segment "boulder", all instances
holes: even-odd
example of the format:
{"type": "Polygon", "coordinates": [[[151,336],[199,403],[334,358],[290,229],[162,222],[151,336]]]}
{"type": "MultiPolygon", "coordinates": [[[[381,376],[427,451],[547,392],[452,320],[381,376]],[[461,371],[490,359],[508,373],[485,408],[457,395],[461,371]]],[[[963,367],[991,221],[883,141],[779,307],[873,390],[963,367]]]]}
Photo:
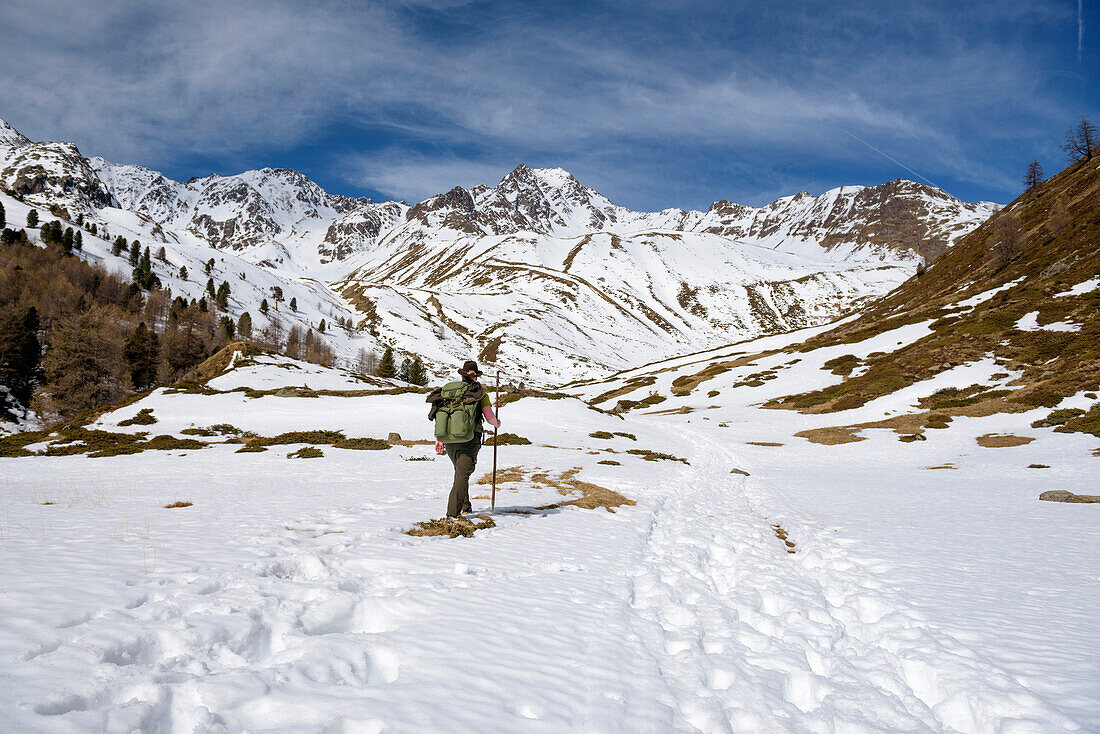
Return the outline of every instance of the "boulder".
{"type": "Polygon", "coordinates": [[[392,442],[396,442],[403,440],[400,434],[396,432],[390,432],[387,437],[387,441],[392,442]]]}
{"type": "Polygon", "coordinates": [[[1079,495],[1063,490],[1049,490],[1040,494],[1039,499],[1044,501],[1074,503],[1100,503],[1100,496],[1092,495],[1079,495]]]}

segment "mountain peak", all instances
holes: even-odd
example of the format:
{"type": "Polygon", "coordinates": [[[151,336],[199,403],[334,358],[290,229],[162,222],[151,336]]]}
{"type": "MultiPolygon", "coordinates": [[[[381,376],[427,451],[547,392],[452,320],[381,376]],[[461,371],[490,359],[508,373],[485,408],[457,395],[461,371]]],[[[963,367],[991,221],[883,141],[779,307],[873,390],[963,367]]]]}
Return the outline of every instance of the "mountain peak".
{"type": "Polygon", "coordinates": [[[11,148],[14,147],[20,147],[33,143],[30,139],[23,135],[17,130],[4,120],[0,119],[0,145],[11,148]]]}

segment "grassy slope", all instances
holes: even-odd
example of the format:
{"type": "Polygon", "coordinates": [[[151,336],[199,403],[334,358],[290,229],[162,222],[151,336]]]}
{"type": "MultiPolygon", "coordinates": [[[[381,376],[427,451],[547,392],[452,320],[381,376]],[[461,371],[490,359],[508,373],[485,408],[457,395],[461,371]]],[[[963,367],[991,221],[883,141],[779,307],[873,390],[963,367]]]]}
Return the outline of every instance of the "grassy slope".
{"type": "Polygon", "coordinates": [[[985,401],[984,412],[997,412],[1056,405],[1064,397],[1100,386],[1100,289],[1078,296],[1054,297],[1059,293],[1100,273],[1100,165],[1096,162],[1074,164],[1015,200],[1002,215],[996,216],[962,239],[920,278],[914,277],[852,321],[792,348],[803,353],[823,347],[857,342],[905,324],[932,321],[933,333],[894,352],[871,355],[866,361],[851,359],[837,366],[846,374],[863,365],[867,369],[828,388],[775,400],[770,407],[793,408],[808,412],[830,412],[851,408],[990,353],[1008,368],[1024,372],[1007,394],[994,395],[978,391],[963,397],[972,405],[985,401]],[[1006,266],[998,259],[999,237],[997,217],[1014,215],[1022,233],[1022,251],[1006,266]],[[1080,331],[1019,331],[1014,326],[1027,313],[1038,311],[1038,324],[1068,321],[1081,325],[1080,331]],[[969,297],[1014,282],[1011,286],[970,310],[956,305],[969,297]],[[1063,201],[1066,215],[1057,227],[1056,204],[1063,201]]]}

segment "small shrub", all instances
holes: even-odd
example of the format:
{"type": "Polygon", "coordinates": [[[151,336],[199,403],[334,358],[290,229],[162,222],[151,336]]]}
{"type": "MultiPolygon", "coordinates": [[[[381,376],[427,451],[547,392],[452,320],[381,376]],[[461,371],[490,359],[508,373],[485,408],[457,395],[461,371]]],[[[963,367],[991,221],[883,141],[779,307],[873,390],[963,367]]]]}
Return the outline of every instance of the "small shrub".
{"type": "Polygon", "coordinates": [[[167,509],[180,508],[189,507],[193,505],[193,503],[188,501],[178,501],[164,506],[167,509]]]}
{"type": "Polygon", "coordinates": [[[301,448],[297,451],[288,453],[286,458],[300,458],[304,459],[311,458],[319,458],[323,457],[323,452],[319,449],[313,446],[306,446],[301,448]]]}
{"type": "Polygon", "coordinates": [[[610,432],[606,431],[596,431],[589,434],[590,437],[598,439],[612,439],[614,435],[610,432]]]}
{"type": "Polygon", "coordinates": [[[193,435],[205,437],[211,437],[218,434],[213,430],[208,428],[188,428],[182,430],[181,433],[187,435],[193,435]]]}
{"type": "Polygon", "coordinates": [[[151,425],[158,422],[157,418],[153,415],[153,408],[143,408],[134,417],[119,422],[119,426],[123,427],[135,425],[151,425]]]}
{"type": "Polygon", "coordinates": [[[846,376],[850,374],[860,363],[860,359],[856,356],[852,354],[845,354],[829,360],[822,365],[822,369],[829,370],[832,374],[846,376]]]}
{"type": "Polygon", "coordinates": [[[240,448],[234,453],[246,453],[261,452],[268,451],[266,447],[254,441],[250,441],[240,448]]]}
{"type": "Polygon", "coordinates": [[[606,460],[602,460],[596,463],[606,465],[620,466],[621,464],[620,462],[613,460],[608,459],[606,460]]]}

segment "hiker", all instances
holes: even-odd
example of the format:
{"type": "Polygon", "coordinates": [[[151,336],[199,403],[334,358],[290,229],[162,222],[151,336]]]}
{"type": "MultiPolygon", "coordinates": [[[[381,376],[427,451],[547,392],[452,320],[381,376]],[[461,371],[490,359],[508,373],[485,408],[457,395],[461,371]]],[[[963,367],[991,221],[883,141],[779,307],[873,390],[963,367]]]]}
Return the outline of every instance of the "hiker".
{"type": "Polygon", "coordinates": [[[435,421],[436,454],[446,453],[454,465],[454,483],[448,500],[447,517],[455,517],[472,510],[469,495],[469,480],[474,470],[483,435],[482,422],[486,421],[495,429],[499,429],[500,422],[493,412],[488,391],[476,379],[483,374],[474,361],[468,359],[458,371],[461,381],[452,382],[432,391],[426,401],[432,404],[428,418],[435,421]]]}

